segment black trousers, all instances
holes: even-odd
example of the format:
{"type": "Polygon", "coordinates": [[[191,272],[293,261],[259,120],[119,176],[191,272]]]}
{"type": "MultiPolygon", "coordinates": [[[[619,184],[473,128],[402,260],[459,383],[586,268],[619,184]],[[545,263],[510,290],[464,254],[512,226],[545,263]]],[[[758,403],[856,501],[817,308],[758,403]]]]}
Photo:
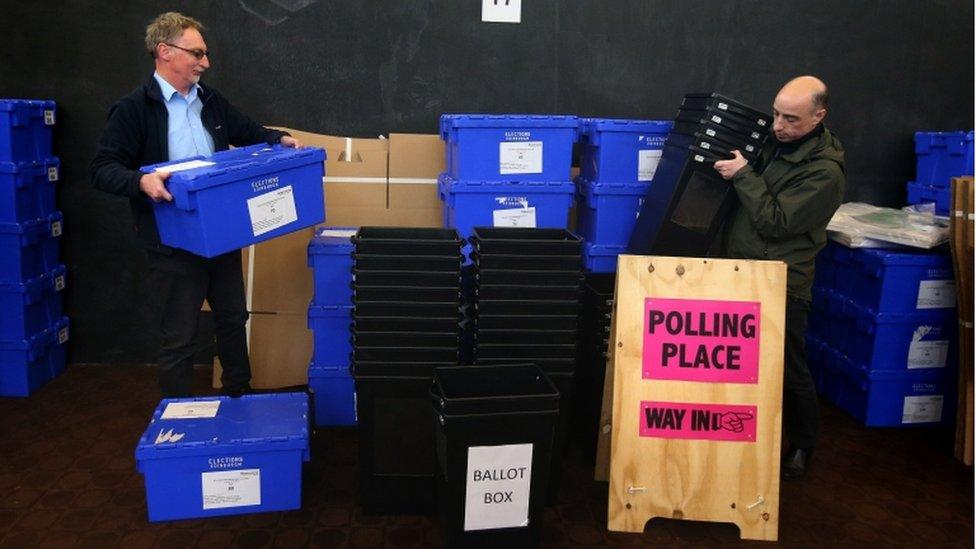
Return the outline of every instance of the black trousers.
{"type": "Polygon", "coordinates": [[[172,254],[148,252],[150,291],[154,297],[160,344],[159,362],[160,368],[160,386],[164,397],[187,397],[192,393],[194,342],[201,307],[205,298],[213,311],[218,355],[223,369],[222,382],[225,392],[248,388],[251,377],[250,367],[247,351],[245,325],[248,319],[241,263],[241,254],[239,250],[208,259],[182,250],[173,250],[172,254]]]}
{"type": "Polygon", "coordinates": [[[815,386],[807,365],[804,335],[807,327],[807,319],[810,305],[807,301],[787,296],[786,319],[783,412],[785,439],[793,449],[809,449],[815,445],[819,431],[820,417],[819,405],[815,386]]]}

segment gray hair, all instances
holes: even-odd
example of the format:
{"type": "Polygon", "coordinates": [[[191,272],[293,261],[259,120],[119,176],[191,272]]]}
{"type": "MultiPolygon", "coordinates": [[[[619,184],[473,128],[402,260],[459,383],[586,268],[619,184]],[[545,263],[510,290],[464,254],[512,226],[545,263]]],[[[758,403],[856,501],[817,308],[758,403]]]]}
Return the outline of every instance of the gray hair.
{"type": "Polygon", "coordinates": [[[171,43],[179,39],[184,31],[188,28],[193,28],[201,32],[205,30],[205,26],[197,20],[177,12],[167,12],[158,16],[146,27],[145,44],[149,53],[155,58],[157,45],[161,43],[171,43]]]}

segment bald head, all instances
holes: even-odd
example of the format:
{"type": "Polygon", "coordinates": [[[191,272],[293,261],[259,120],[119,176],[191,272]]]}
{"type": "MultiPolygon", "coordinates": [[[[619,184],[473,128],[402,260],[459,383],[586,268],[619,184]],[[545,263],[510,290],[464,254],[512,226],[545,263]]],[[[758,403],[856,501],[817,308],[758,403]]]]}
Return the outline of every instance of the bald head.
{"type": "Polygon", "coordinates": [[[774,114],[774,121],[773,130],[776,137],[780,142],[790,142],[801,138],[817,127],[826,115],[828,92],[826,85],[818,78],[811,76],[802,76],[793,79],[786,83],[776,96],[773,106],[774,114]]]}

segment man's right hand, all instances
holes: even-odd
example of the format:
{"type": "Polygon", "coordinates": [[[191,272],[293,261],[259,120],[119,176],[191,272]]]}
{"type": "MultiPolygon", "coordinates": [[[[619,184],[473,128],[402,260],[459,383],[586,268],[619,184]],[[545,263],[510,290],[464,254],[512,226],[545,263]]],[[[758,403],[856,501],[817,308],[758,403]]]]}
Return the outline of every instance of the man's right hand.
{"type": "Polygon", "coordinates": [[[168,191],[165,186],[165,182],[170,176],[169,172],[156,171],[142,175],[140,182],[140,190],[155,202],[159,202],[163,200],[168,201],[172,201],[173,197],[168,191]]]}

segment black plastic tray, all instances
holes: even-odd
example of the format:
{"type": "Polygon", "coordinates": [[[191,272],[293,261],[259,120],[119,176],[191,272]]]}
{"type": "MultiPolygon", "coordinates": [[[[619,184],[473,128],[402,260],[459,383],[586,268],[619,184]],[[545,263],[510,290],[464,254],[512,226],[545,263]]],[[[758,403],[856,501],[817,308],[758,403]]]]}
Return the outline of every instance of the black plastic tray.
{"type": "Polygon", "coordinates": [[[761,151],[759,147],[752,145],[746,147],[742,147],[727,143],[715,138],[708,136],[701,132],[697,132],[693,135],[687,135],[673,132],[669,134],[666,142],[672,146],[685,147],[693,145],[701,149],[707,150],[719,156],[727,158],[733,158],[731,150],[739,150],[744,157],[751,162],[756,159],[761,151]]]}
{"type": "Polygon", "coordinates": [[[440,367],[434,370],[431,392],[431,398],[438,412],[447,415],[489,414],[528,411],[551,411],[555,414],[558,409],[559,393],[539,367],[532,364],[509,364],[504,365],[440,367]]]}
{"type": "Polygon", "coordinates": [[[455,229],[426,228],[384,227],[362,227],[352,239],[358,254],[421,255],[435,256],[442,255],[460,255],[461,240],[455,229]]]}
{"type": "Polygon", "coordinates": [[[578,300],[580,296],[580,286],[515,285],[497,285],[479,284],[476,290],[476,295],[479,301],[490,300],[546,300],[569,301],[578,300]]]}
{"type": "Polygon", "coordinates": [[[709,107],[701,110],[679,109],[675,122],[689,122],[695,124],[704,124],[711,123],[728,129],[754,140],[764,140],[769,134],[769,128],[761,127],[739,116],[709,107]]]}
{"type": "Polygon", "coordinates": [[[460,313],[458,302],[433,302],[429,303],[405,302],[357,301],[354,305],[353,318],[366,317],[427,317],[436,318],[459,317],[460,313]]]}
{"type": "Polygon", "coordinates": [[[358,286],[399,286],[422,287],[448,287],[460,285],[460,276],[457,272],[419,271],[374,271],[353,269],[353,281],[358,286]]]}
{"type": "Polygon", "coordinates": [[[544,255],[579,255],[581,251],[581,241],[580,237],[564,229],[526,228],[506,228],[476,227],[469,239],[477,252],[483,254],[544,255]]]}
{"type": "Polygon", "coordinates": [[[573,344],[552,344],[548,345],[532,344],[479,344],[474,349],[475,360],[490,359],[504,359],[508,360],[515,359],[522,360],[545,359],[575,359],[577,346],[573,344]]]}
{"type": "Polygon", "coordinates": [[[459,344],[459,332],[371,332],[355,331],[352,338],[354,347],[398,347],[403,346],[441,348],[457,348],[459,344]]]}
{"type": "Polygon", "coordinates": [[[475,332],[475,340],[479,345],[486,344],[538,344],[542,345],[553,344],[574,344],[579,338],[579,330],[511,330],[489,329],[480,329],[475,332]]]}
{"type": "Polygon", "coordinates": [[[444,348],[438,347],[375,347],[357,346],[353,352],[353,362],[368,361],[421,362],[456,362],[458,358],[458,350],[457,346],[444,348]]]}
{"type": "Polygon", "coordinates": [[[359,286],[354,283],[354,302],[365,301],[412,302],[460,302],[460,290],[459,286],[438,288],[420,287],[380,286],[359,286]]]}
{"type": "Polygon", "coordinates": [[[550,270],[541,271],[531,270],[514,270],[480,269],[475,276],[475,280],[480,284],[496,284],[500,285],[513,284],[568,286],[580,285],[581,274],[579,270],[558,271],[550,270]]]}
{"type": "Polygon", "coordinates": [[[688,109],[703,109],[710,107],[737,115],[749,120],[760,127],[771,128],[773,119],[769,114],[745,105],[740,102],[717,93],[691,93],[684,96],[681,106],[688,109]]]}
{"type": "Polygon", "coordinates": [[[523,359],[518,358],[510,359],[487,359],[483,358],[476,361],[477,364],[501,364],[530,363],[535,364],[546,373],[571,374],[575,372],[577,368],[577,358],[565,358],[553,359],[545,358],[523,359]]]}
{"type": "Polygon", "coordinates": [[[675,122],[674,126],[669,134],[669,138],[676,135],[685,136],[703,135],[727,144],[727,148],[741,150],[743,154],[748,153],[760,155],[766,139],[762,136],[758,139],[752,138],[711,123],[698,124],[687,122],[675,122]]]}
{"type": "Polygon", "coordinates": [[[562,315],[543,315],[539,314],[517,315],[502,314],[498,315],[486,315],[482,314],[477,317],[475,322],[478,329],[483,330],[497,329],[508,330],[534,329],[551,330],[576,330],[580,324],[580,318],[578,314],[562,315]]]}
{"type": "Polygon", "coordinates": [[[440,318],[432,317],[385,317],[381,316],[371,317],[361,316],[363,317],[354,317],[352,328],[354,332],[402,332],[406,331],[413,332],[436,333],[458,332],[460,328],[460,322],[458,316],[440,318]]]}
{"type": "Polygon", "coordinates": [[[438,255],[385,255],[361,254],[355,253],[354,258],[354,268],[358,271],[410,271],[445,272],[460,273],[461,265],[461,254],[448,256],[438,255]]]}
{"type": "Polygon", "coordinates": [[[497,300],[489,301],[481,300],[476,305],[477,315],[578,315],[580,311],[580,301],[546,301],[524,300],[497,300]]]}
{"type": "Polygon", "coordinates": [[[539,256],[532,256],[497,254],[480,254],[474,252],[470,255],[479,270],[526,270],[545,271],[549,270],[562,272],[569,271],[581,271],[581,255],[539,256]]]}
{"type": "Polygon", "coordinates": [[[419,362],[399,361],[354,361],[350,367],[350,373],[355,377],[424,377],[431,378],[434,368],[444,366],[457,366],[457,361],[438,362],[423,361],[419,362]]]}

